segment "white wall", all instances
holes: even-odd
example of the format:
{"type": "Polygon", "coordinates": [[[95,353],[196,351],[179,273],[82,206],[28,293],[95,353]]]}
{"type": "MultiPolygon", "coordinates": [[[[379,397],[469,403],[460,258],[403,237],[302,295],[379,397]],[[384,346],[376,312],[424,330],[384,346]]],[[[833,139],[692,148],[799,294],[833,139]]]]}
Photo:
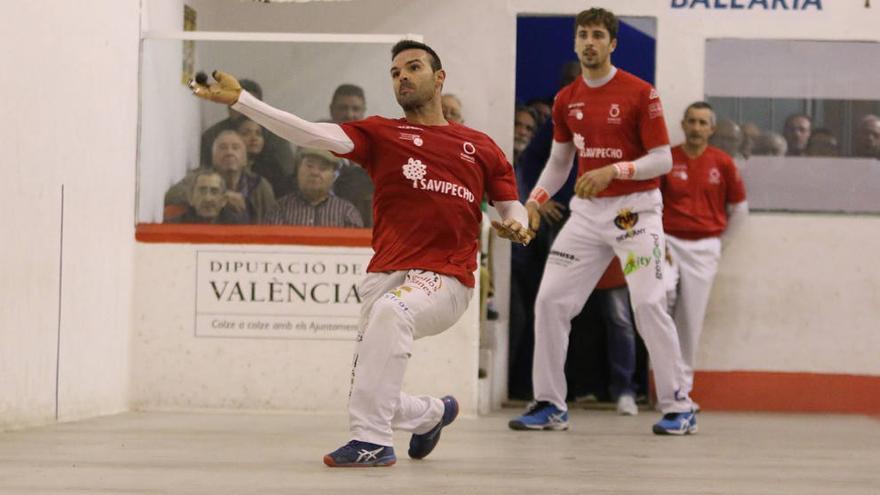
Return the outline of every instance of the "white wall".
{"type": "Polygon", "coordinates": [[[0,164],[4,175],[0,205],[0,300],[0,430],[55,420],[56,372],[58,376],[58,419],[67,420],[124,410],[127,406],[131,296],[133,283],[134,167],[136,124],[139,1],[97,0],[89,2],[44,1],[7,3],[0,19],[0,40],[5,48],[0,53],[0,91],[4,96],[4,120],[0,127],[0,143],[6,152],[0,164]],[[61,185],[65,187],[63,263],[60,267],[61,185]],[[64,274],[60,305],[60,352],[56,351],[59,333],[59,274],[64,274]]]}

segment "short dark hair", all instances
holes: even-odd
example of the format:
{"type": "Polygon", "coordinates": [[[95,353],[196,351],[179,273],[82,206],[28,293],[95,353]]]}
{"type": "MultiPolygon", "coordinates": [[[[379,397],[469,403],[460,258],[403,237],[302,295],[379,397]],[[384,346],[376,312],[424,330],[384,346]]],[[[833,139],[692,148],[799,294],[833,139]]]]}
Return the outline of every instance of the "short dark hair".
{"type": "Polygon", "coordinates": [[[216,176],[220,177],[221,187],[221,192],[225,193],[227,189],[227,184],[226,186],[225,180],[221,174],[212,168],[198,168],[192,174],[190,183],[187,192],[191,195],[194,191],[197,184],[199,178],[205,176],[216,176]]]}
{"type": "Polygon", "coordinates": [[[790,115],[785,119],[784,126],[787,127],[794,119],[799,118],[803,118],[805,119],[812,124],[812,118],[811,116],[804,113],[795,113],[790,115]]]}
{"type": "Polygon", "coordinates": [[[612,40],[616,39],[619,31],[619,21],[615,15],[610,11],[602,8],[591,8],[577,14],[575,21],[575,32],[577,32],[578,27],[590,25],[602,25],[607,29],[612,40]]]}
{"type": "Polygon", "coordinates": [[[365,94],[363,88],[357,85],[346,83],[338,86],[333,93],[331,101],[331,105],[336,102],[337,98],[344,96],[356,96],[360,98],[365,101],[365,94]]]}
{"type": "Polygon", "coordinates": [[[242,79],[238,81],[242,88],[247,91],[259,100],[263,100],[263,92],[261,86],[256,82],[252,80],[248,79],[242,79]]]}
{"type": "Polygon", "coordinates": [[[711,113],[711,125],[715,126],[716,122],[716,118],[714,110],[712,106],[708,102],[704,101],[697,101],[692,103],[685,109],[684,114],[684,118],[686,118],[688,113],[691,109],[708,109],[711,113]]]}
{"type": "Polygon", "coordinates": [[[442,64],[440,59],[436,52],[432,48],[425,44],[414,40],[401,40],[393,46],[391,51],[392,61],[400,52],[411,49],[419,49],[428,53],[431,58],[431,63],[432,71],[435,72],[442,69],[442,64]]]}

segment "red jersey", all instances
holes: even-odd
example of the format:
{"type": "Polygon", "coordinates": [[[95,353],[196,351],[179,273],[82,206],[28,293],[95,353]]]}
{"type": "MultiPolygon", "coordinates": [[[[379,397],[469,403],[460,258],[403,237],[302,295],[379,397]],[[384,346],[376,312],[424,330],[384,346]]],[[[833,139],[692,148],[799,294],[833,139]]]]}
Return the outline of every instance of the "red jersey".
{"type": "Polygon", "coordinates": [[[596,285],[595,289],[610,289],[623,287],[628,285],[627,284],[625,277],[619,258],[615,256],[596,285]]]}
{"type": "Polygon", "coordinates": [[[726,205],[730,203],[739,203],[746,199],[745,189],[739,172],[731,157],[716,147],[708,146],[702,154],[695,158],[690,158],[680,145],[672,148],[673,168],[669,173],[662,177],[661,186],[664,205],[663,223],[664,231],[676,237],[693,240],[721,235],[726,227],[727,219],[726,205]]]}
{"type": "MultiPolygon", "coordinates": [[[[559,91],[555,98],[553,108],[554,140],[558,142],[573,142],[578,152],[578,175],[619,161],[633,161],[647,154],[649,149],[670,144],[661,103],[656,91],[650,84],[623,70],[618,69],[613,78],[601,87],[591,89],[581,77],[559,91]]],[[[659,178],[644,180],[613,180],[607,189],[598,194],[599,197],[617,196],[653,189],[659,187],[659,178]]]]}
{"type": "Polygon", "coordinates": [[[477,244],[482,216],[480,205],[485,190],[491,201],[518,200],[514,171],[502,151],[487,135],[454,122],[446,126],[414,125],[403,119],[390,119],[375,116],[340,125],[355,145],[352,151],[341,156],[360,164],[367,171],[374,183],[373,209],[374,219],[372,246],[375,252],[368,267],[367,272],[421,269],[455,277],[468,287],[475,287],[473,273],[476,269],[477,244]]]}

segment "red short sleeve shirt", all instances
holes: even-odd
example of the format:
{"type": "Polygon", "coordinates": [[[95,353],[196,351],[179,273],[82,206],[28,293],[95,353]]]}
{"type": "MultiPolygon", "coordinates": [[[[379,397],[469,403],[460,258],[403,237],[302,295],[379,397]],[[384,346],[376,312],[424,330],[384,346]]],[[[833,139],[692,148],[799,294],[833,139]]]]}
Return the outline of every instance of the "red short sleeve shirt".
{"type": "Polygon", "coordinates": [[[680,145],[672,148],[673,168],[669,173],[662,177],[661,188],[664,204],[663,222],[665,231],[673,236],[688,239],[697,239],[718,236],[722,234],[727,225],[726,205],[746,201],[746,191],[737,167],[730,156],[721,150],[709,145],[702,154],[695,158],[689,157],[680,145]]]}
{"type": "MultiPolygon", "coordinates": [[[[590,88],[581,76],[560,91],[555,98],[553,109],[554,140],[561,142],[573,142],[577,150],[579,168],[578,175],[619,161],[633,161],[645,155],[649,149],[670,144],[661,102],[655,89],[648,83],[619,68],[613,78],[601,87],[590,88]]],[[[638,181],[630,180],[614,180],[607,189],[600,193],[598,197],[617,196],[653,189],[659,187],[659,178],[638,181]]]]}
{"type": "Polygon", "coordinates": [[[404,119],[390,119],[374,116],[363,120],[342,124],[342,129],[354,143],[354,150],[342,156],[363,166],[375,184],[373,202],[374,222],[372,246],[375,252],[367,272],[422,269],[456,277],[467,286],[473,287],[476,264],[477,244],[482,216],[480,204],[485,192],[492,201],[518,200],[514,171],[501,149],[485,134],[455,123],[444,126],[428,126],[411,124],[404,119]]]}

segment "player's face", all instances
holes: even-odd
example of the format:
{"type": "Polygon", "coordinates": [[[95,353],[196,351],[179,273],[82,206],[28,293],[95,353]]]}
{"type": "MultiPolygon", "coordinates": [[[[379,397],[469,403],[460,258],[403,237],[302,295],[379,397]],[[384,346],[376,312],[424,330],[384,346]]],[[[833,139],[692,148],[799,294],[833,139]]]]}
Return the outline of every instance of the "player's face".
{"type": "Polygon", "coordinates": [[[336,123],[344,123],[363,119],[366,111],[366,105],[364,99],[356,95],[341,95],[334,100],[330,107],[331,119],[336,123]]]}
{"type": "Polygon", "coordinates": [[[687,143],[692,146],[704,146],[715,131],[714,125],[712,125],[713,119],[712,110],[705,108],[690,108],[687,112],[681,124],[686,137],[687,143]]]}
{"type": "Polygon", "coordinates": [[[197,178],[192,190],[191,204],[199,216],[205,218],[214,218],[218,216],[221,210],[226,204],[226,197],[224,193],[223,178],[215,174],[209,175],[202,175],[197,178]]]}
{"type": "Polygon", "coordinates": [[[603,25],[597,24],[595,25],[586,25],[577,27],[575,39],[575,52],[579,59],[582,67],[593,70],[602,68],[610,64],[610,55],[616,47],[617,43],[616,39],[612,40],[608,31],[603,25]]]}
{"type": "Polygon", "coordinates": [[[396,98],[401,107],[406,111],[413,110],[423,106],[439,94],[445,75],[444,70],[433,71],[430,62],[432,57],[422,49],[409,49],[401,52],[393,59],[390,73],[396,98]]]}
{"type": "Polygon", "coordinates": [[[247,165],[246,150],[246,145],[240,136],[235,131],[225,131],[216,138],[212,147],[212,163],[215,169],[222,173],[239,172],[247,165]]]}

